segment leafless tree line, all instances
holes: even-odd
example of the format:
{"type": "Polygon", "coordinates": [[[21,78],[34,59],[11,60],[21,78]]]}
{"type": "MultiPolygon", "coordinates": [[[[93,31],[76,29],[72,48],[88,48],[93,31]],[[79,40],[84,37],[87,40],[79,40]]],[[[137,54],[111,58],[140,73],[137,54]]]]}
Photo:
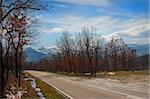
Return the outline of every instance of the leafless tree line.
{"type": "Polygon", "coordinates": [[[46,66],[46,70],[49,70],[53,72],[65,72],[82,73],[82,74],[86,73],[90,73],[90,76],[96,76],[96,72],[99,71],[108,71],[127,70],[133,70],[135,66],[136,56],[136,50],[134,49],[129,48],[127,44],[126,45],[122,38],[113,38],[108,42],[97,33],[96,34],[94,28],[83,28],[82,32],[77,35],[78,36],[73,36],[67,32],[63,32],[63,35],[56,42],[56,48],[52,50],[48,58],[44,60],[40,63],[38,68],[41,69],[45,67],[43,66],[46,66]]]}

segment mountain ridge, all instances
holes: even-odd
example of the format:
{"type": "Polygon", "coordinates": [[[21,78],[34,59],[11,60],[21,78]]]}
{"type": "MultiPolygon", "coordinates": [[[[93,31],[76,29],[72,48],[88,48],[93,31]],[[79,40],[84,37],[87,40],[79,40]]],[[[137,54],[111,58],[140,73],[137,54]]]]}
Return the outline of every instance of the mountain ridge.
{"type": "Polygon", "coordinates": [[[47,57],[47,54],[40,52],[30,47],[29,47],[24,50],[25,54],[25,60],[26,62],[30,62],[34,63],[38,62],[43,59],[47,57]]]}
{"type": "MultiPolygon", "coordinates": [[[[43,59],[48,57],[49,53],[53,51],[54,52],[56,51],[52,48],[48,49],[49,48],[42,47],[37,50],[32,48],[33,47],[29,47],[24,50],[25,54],[25,61],[27,62],[31,62],[35,63],[38,62],[43,59]]],[[[137,56],[139,57],[143,55],[150,54],[149,49],[149,45],[147,44],[144,45],[132,44],[127,45],[131,48],[138,50],[137,51],[137,56]]]]}

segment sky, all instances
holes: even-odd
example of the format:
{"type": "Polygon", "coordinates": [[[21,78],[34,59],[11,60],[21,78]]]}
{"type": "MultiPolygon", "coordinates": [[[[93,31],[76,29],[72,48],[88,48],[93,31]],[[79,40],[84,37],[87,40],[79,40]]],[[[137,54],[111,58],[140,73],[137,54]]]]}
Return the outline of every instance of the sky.
{"type": "Polygon", "coordinates": [[[149,0],[43,0],[43,2],[46,2],[48,6],[47,7],[48,10],[44,11],[36,12],[35,16],[40,22],[40,27],[39,25],[38,30],[39,34],[35,40],[35,42],[39,42],[35,45],[31,45],[34,47],[38,48],[43,47],[50,48],[55,45],[54,44],[57,39],[61,36],[63,31],[67,31],[72,34],[74,35],[78,33],[82,30],[83,27],[94,27],[96,28],[96,32],[98,33],[107,40],[109,40],[113,37],[122,37],[128,45],[129,44],[148,44],[149,34],[148,34],[150,30],[149,17],[149,0]]]}

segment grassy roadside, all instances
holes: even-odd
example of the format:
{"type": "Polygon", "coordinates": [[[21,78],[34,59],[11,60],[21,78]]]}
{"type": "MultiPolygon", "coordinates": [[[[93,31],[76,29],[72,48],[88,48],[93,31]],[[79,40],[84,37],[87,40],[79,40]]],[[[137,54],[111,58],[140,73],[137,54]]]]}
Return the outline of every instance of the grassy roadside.
{"type": "Polygon", "coordinates": [[[29,73],[25,73],[26,77],[29,77],[36,78],[37,87],[41,88],[42,93],[43,93],[46,98],[47,99],[65,99],[65,97],[57,92],[55,89],[41,80],[33,76],[29,73]]]}

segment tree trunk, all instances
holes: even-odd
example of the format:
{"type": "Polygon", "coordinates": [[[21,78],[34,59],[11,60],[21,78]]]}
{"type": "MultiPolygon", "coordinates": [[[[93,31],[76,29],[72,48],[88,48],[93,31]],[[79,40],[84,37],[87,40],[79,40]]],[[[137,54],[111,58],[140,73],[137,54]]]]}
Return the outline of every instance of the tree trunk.
{"type": "Polygon", "coordinates": [[[22,61],[21,63],[22,59],[22,49],[19,55],[20,55],[19,58],[20,56],[19,61],[19,88],[21,84],[21,77],[22,65],[22,61]]]}
{"type": "MultiPolygon", "coordinates": [[[[0,66],[1,71],[0,72],[0,86],[1,84],[0,89],[0,93],[1,91],[0,97],[4,96],[3,95],[4,87],[4,70],[3,57],[3,52],[2,48],[3,50],[2,41],[2,32],[0,35],[1,36],[0,39],[0,59],[1,63],[0,66]]],[[[0,2],[0,29],[2,29],[2,0],[0,2]]]]}
{"type": "Polygon", "coordinates": [[[0,75],[1,74],[0,76],[1,80],[0,78],[1,83],[0,92],[1,90],[1,95],[0,96],[3,96],[4,86],[4,82],[5,84],[4,79],[4,67],[3,60],[3,56],[2,43],[0,41],[0,56],[1,60],[0,58],[1,61],[1,65],[0,63],[1,67],[1,69],[0,67],[1,71],[0,75]]]}
{"type": "Polygon", "coordinates": [[[18,52],[16,50],[15,55],[15,66],[16,64],[15,70],[16,78],[18,78],[18,52]]]}

